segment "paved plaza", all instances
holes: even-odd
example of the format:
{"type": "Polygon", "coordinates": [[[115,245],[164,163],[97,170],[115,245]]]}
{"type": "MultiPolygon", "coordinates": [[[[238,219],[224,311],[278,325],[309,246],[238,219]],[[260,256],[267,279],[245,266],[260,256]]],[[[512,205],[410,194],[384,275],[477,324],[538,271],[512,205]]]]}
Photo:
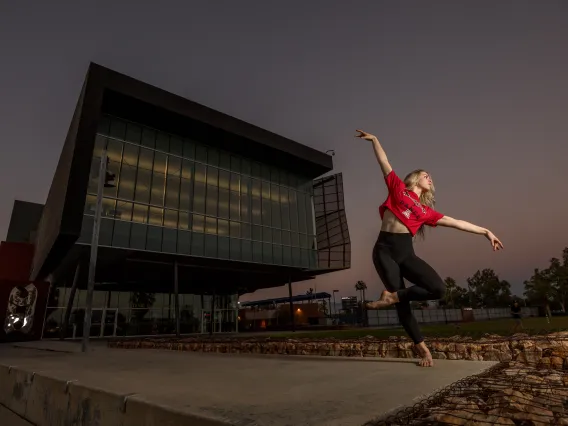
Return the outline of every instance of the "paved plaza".
{"type": "Polygon", "coordinates": [[[43,342],[14,345],[0,344],[0,364],[14,367],[63,380],[76,380],[83,385],[120,393],[139,395],[152,402],[175,410],[222,420],[229,424],[274,426],[295,425],[359,425],[397,407],[410,404],[416,399],[467,376],[478,373],[494,364],[490,362],[458,361],[437,361],[436,368],[420,368],[408,360],[348,359],[259,355],[261,356],[145,350],[129,350],[109,349],[100,342],[94,344],[88,353],[79,353],[79,344],[65,342],[43,342]]]}

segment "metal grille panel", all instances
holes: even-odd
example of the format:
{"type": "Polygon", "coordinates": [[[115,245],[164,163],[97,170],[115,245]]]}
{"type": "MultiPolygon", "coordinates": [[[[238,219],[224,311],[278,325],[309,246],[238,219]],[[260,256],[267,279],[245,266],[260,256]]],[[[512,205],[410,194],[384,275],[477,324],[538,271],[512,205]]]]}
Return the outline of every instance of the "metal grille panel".
{"type": "Polygon", "coordinates": [[[318,269],[332,269],[337,270],[350,268],[351,258],[351,246],[345,210],[343,191],[342,173],[333,175],[314,180],[313,190],[317,245],[318,263],[318,269]]]}

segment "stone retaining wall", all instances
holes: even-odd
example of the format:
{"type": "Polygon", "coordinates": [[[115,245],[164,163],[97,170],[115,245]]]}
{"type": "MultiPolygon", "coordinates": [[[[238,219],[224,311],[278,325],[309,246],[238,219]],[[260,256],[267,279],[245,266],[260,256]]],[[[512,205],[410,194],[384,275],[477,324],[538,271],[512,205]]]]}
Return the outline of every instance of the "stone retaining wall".
{"type": "MultiPolygon", "coordinates": [[[[378,339],[370,336],[362,339],[339,340],[331,338],[323,339],[262,339],[224,338],[211,340],[198,337],[176,339],[166,338],[130,339],[109,341],[108,347],[130,349],[163,349],[181,351],[231,353],[306,355],[359,357],[396,358],[416,358],[417,355],[413,349],[413,343],[407,338],[394,336],[387,339],[378,339]]],[[[517,361],[527,364],[568,369],[568,331],[541,336],[531,336],[520,334],[505,338],[497,335],[489,335],[477,340],[471,338],[456,336],[449,338],[430,339],[426,341],[434,359],[499,361],[517,361]]]]}
{"type": "Polygon", "coordinates": [[[443,424],[448,425],[503,425],[536,425],[568,425],[568,372],[545,368],[536,368],[512,361],[502,363],[479,375],[469,377],[455,383],[415,405],[410,406],[391,415],[367,422],[364,426],[421,425],[443,424]]]}

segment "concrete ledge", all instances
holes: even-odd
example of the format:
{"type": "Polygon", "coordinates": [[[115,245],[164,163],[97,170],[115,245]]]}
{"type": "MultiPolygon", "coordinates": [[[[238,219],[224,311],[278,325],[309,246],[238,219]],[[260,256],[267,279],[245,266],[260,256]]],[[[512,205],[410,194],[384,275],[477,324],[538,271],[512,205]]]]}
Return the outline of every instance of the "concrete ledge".
{"type": "Polygon", "coordinates": [[[15,413],[25,418],[25,416],[27,401],[29,397],[30,389],[33,383],[34,378],[34,374],[11,366],[1,366],[0,371],[0,403],[15,413]]]}
{"type": "Polygon", "coordinates": [[[200,414],[196,415],[183,412],[161,405],[152,402],[141,396],[137,395],[129,398],[126,403],[126,411],[123,420],[122,426],[183,426],[224,426],[234,424],[227,421],[218,419],[200,414]]]}
{"type": "MultiPolygon", "coordinates": [[[[26,402],[26,408],[23,417],[35,425],[52,424],[57,425],[65,423],[69,406],[68,388],[69,384],[65,381],[36,374],[26,402]]],[[[8,404],[7,408],[12,408],[8,404]]]]}
{"type": "Polygon", "coordinates": [[[115,393],[83,385],[77,381],[65,381],[38,373],[34,373],[12,366],[0,365],[0,404],[37,426],[66,426],[70,425],[97,426],[103,425],[132,426],[224,426],[232,424],[225,420],[186,411],[181,411],[156,403],[137,395],[115,393]]]}

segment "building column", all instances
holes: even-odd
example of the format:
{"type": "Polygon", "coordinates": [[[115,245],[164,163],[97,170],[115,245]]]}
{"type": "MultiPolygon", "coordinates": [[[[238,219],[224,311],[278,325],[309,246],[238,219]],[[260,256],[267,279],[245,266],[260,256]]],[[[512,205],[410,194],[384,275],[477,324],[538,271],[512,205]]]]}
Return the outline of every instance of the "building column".
{"type": "Polygon", "coordinates": [[[178,264],[176,260],[174,263],[174,295],[175,315],[176,333],[176,337],[180,338],[180,321],[179,298],[179,294],[178,271],[178,264]]]}
{"type": "Polygon", "coordinates": [[[290,309],[291,321],[292,331],[295,332],[295,320],[293,306],[292,285],[291,276],[289,276],[289,281],[288,285],[289,293],[289,303],[290,309]]]}
{"type": "Polygon", "coordinates": [[[63,323],[61,324],[60,335],[60,340],[63,340],[66,336],[68,326],[75,296],[80,270],[81,259],[79,258],[75,271],[71,289],[66,308],[63,323]]]}

